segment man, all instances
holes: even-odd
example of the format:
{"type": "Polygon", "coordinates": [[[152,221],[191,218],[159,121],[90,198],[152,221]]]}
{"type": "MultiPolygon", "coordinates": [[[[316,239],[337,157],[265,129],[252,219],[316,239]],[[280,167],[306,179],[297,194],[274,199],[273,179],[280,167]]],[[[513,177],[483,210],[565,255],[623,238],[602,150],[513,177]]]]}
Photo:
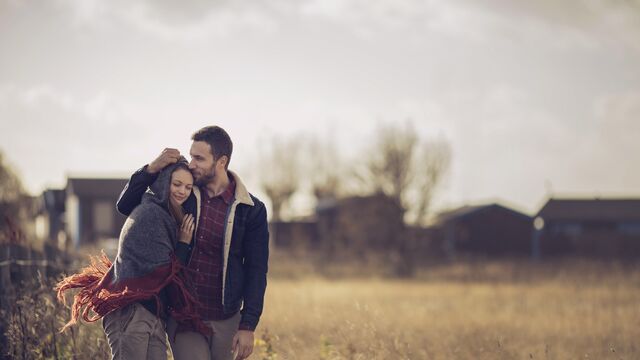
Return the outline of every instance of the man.
{"type": "MultiPolygon", "coordinates": [[[[263,203],[248,192],[238,175],[228,169],[233,147],[232,141],[226,131],[217,126],[207,126],[193,134],[190,154],[192,159],[189,166],[197,186],[183,205],[188,213],[194,214],[197,224],[193,240],[190,244],[187,271],[193,274],[194,294],[201,304],[196,310],[214,334],[209,338],[194,330],[178,328],[175,334],[168,330],[172,350],[175,359],[216,359],[231,360],[235,351],[237,360],[246,359],[253,352],[254,332],[262,312],[265,289],[268,257],[268,230],[266,209],[263,203]]],[[[128,216],[140,202],[142,195],[164,167],[177,161],[180,155],[179,150],[166,148],[154,161],[135,172],[121,194],[117,204],[118,211],[128,216]]]]}

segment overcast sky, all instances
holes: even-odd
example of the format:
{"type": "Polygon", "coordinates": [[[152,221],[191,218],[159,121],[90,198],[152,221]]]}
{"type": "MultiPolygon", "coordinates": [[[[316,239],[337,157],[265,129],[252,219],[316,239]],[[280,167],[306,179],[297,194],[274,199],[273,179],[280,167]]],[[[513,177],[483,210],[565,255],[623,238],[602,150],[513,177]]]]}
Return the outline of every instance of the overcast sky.
{"type": "Polygon", "coordinates": [[[0,0],[0,147],[32,193],[38,193],[48,186],[64,187],[66,174],[126,175],[154,158],[167,145],[188,152],[191,132],[205,125],[217,124],[228,130],[235,142],[233,164],[256,192],[258,175],[250,171],[256,160],[257,142],[267,136],[287,137],[302,133],[336,133],[336,146],[352,157],[363,151],[379,123],[402,123],[411,118],[421,138],[444,137],[452,144],[452,169],[436,202],[442,208],[497,199],[526,212],[535,212],[550,192],[561,195],[640,196],[640,7],[636,1],[394,0],[140,1],[57,0],[47,1],[0,0]]]}

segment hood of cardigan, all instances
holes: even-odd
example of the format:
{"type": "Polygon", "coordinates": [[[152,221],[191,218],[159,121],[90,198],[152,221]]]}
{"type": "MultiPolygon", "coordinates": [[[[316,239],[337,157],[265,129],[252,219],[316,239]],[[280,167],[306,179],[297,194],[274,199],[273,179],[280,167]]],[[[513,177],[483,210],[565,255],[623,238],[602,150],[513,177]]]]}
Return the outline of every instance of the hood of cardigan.
{"type": "Polygon", "coordinates": [[[177,163],[166,166],[159,174],[154,183],[150,185],[149,189],[145,195],[143,196],[142,203],[147,202],[152,202],[158,204],[164,208],[168,207],[169,198],[170,194],[171,176],[175,169],[182,164],[189,166],[187,160],[181,156],[177,163]]]}

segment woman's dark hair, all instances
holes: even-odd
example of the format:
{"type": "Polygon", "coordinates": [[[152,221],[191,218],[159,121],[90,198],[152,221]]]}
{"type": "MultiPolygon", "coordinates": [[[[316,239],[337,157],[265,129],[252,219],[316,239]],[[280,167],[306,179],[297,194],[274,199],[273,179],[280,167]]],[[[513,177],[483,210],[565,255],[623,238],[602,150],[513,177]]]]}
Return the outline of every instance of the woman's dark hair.
{"type": "Polygon", "coordinates": [[[178,170],[181,169],[191,172],[191,171],[189,168],[188,164],[184,158],[181,158],[176,164],[174,169],[173,169],[171,174],[172,174],[178,170]]]}

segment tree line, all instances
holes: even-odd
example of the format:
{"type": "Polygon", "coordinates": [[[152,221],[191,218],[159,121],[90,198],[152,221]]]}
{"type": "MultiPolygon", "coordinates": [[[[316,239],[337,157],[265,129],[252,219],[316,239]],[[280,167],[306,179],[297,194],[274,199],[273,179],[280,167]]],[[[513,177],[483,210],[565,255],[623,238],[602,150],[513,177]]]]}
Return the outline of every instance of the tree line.
{"type": "Polygon", "coordinates": [[[279,221],[296,214],[290,200],[298,192],[309,192],[316,201],[327,198],[342,198],[355,195],[364,196],[376,194],[383,194],[394,200],[402,208],[404,221],[410,225],[425,225],[429,218],[432,202],[449,169],[452,157],[451,146],[445,138],[421,138],[411,121],[403,124],[383,124],[378,126],[368,146],[361,150],[357,160],[348,161],[342,153],[332,137],[321,138],[312,134],[300,134],[287,138],[274,138],[267,142],[259,154],[260,186],[271,202],[271,215],[273,221],[279,221]]]}
{"type": "Polygon", "coordinates": [[[325,203],[336,204],[341,200],[347,200],[359,197],[381,197],[392,204],[387,210],[379,212],[364,209],[360,215],[351,213],[330,226],[342,228],[329,230],[318,224],[320,232],[325,235],[321,240],[323,261],[334,259],[335,255],[348,250],[352,250],[352,260],[367,253],[378,253],[398,276],[411,276],[415,272],[417,241],[411,230],[428,224],[433,200],[445,179],[451,163],[452,154],[449,142],[443,138],[425,138],[420,136],[411,122],[400,124],[387,124],[379,125],[365,147],[359,150],[358,160],[347,160],[331,136],[323,139],[313,135],[303,134],[288,138],[273,138],[260,153],[260,185],[272,204],[271,221],[277,224],[296,217],[291,201],[294,195],[305,191],[319,205],[325,203]],[[345,237],[352,242],[345,244],[345,237]]]}

